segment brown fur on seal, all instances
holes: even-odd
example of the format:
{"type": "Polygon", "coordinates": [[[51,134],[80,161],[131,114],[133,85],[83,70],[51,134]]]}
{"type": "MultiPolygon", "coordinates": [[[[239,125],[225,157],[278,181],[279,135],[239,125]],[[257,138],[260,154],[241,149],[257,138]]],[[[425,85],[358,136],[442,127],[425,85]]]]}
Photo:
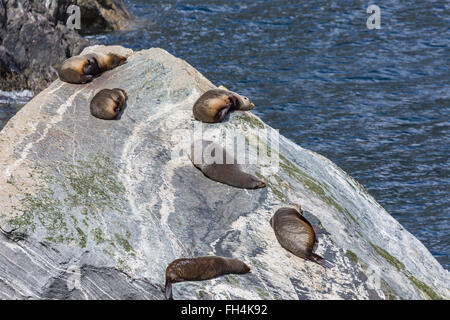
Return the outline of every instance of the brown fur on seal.
{"type": "Polygon", "coordinates": [[[235,187],[250,189],[256,189],[266,187],[265,183],[256,177],[243,171],[240,165],[236,163],[236,159],[232,159],[233,164],[227,164],[227,153],[222,147],[210,141],[204,140],[197,140],[192,143],[191,148],[190,158],[194,166],[204,173],[204,175],[213,180],[219,182],[235,187]],[[218,153],[222,153],[221,163],[209,163],[205,160],[208,160],[205,155],[209,155],[208,151],[213,151],[218,153]]]}
{"type": "Polygon", "coordinates": [[[196,101],[193,107],[193,114],[195,119],[203,122],[212,123],[220,122],[230,110],[238,110],[247,111],[253,109],[254,105],[248,98],[231,91],[218,88],[220,89],[213,89],[206,92],[196,101]]]}
{"type": "Polygon", "coordinates": [[[281,246],[298,257],[312,261],[326,267],[332,267],[332,265],[320,256],[312,252],[316,243],[316,235],[312,226],[301,213],[300,205],[298,205],[299,210],[289,207],[285,207],[278,209],[270,220],[270,223],[273,228],[277,239],[281,246]]]}
{"type": "Polygon", "coordinates": [[[166,270],[166,274],[165,293],[166,299],[173,299],[172,290],[172,283],[187,281],[198,281],[207,280],[228,274],[241,274],[248,273],[250,270],[249,266],[237,259],[215,256],[203,256],[205,257],[189,258],[183,258],[175,260],[169,264],[166,270]]]}
{"type": "Polygon", "coordinates": [[[72,57],[64,61],[59,70],[58,73],[60,80],[66,82],[76,84],[81,84],[89,82],[97,75],[101,74],[103,72],[114,68],[126,62],[126,57],[111,53],[106,54],[98,53],[88,53],[90,54],[72,57]]]}
{"type": "Polygon", "coordinates": [[[116,87],[115,89],[104,89],[100,91],[95,95],[91,101],[90,106],[90,110],[92,115],[100,119],[109,120],[115,119],[119,115],[122,110],[127,96],[125,91],[116,87]]]}

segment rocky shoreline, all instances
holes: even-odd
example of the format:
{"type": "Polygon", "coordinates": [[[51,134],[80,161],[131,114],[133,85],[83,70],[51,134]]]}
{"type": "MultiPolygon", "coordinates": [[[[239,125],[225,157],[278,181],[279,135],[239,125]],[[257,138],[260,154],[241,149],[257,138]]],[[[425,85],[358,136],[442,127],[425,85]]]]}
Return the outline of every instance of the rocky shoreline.
{"type": "Polygon", "coordinates": [[[57,78],[57,69],[60,63],[71,56],[79,54],[85,47],[93,43],[81,35],[100,33],[124,29],[131,23],[132,19],[122,0],[48,0],[44,1],[22,0],[0,0],[0,89],[5,91],[31,89],[35,94],[46,88],[49,84],[57,78]],[[70,4],[75,4],[80,7],[81,17],[81,30],[72,30],[65,25],[68,17],[67,9],[70,4]]]}

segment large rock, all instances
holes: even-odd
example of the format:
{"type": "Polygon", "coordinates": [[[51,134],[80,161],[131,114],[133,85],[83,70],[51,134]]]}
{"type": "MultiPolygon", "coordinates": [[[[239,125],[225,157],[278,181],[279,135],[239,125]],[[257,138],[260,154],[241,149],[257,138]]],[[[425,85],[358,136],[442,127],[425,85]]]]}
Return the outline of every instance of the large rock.
{"type": "Polygon", "coordinates": [[[164,272],[168,263],[177,258],[213,254],[239,258],[251,266],[253,272],[241,276],[231,275],[204,282],[179,283],[174,286],[174,298],[197,299],[399,299],[449,299],[450,276],[422,244],[385,211],[358,183],[330,161],[281,137],[278,152],[272,143],[277,133],[250,112],[234,112],[222,123],[203,126],[205,135],[214,134],[218,142],[235,131],[253,142],[261,129],[267,130],[272,138],[257,141],[260,148],[272,145],[270,154],[262,157],[259,165],[247,165],[246,169],[265,178],[268,188],[256,190],[238,189],[209,180],[192,166],[180,146],[186,146],[198,122],[192,118],[192,106],[199,94],[215,86],[187,63],[157,48],[136,52],[120,47],[89,47],[88,51],[115,52],[129,56],[128,63],[105,73],[88,85],[71,85],[57,80],[26,105],[0,132],[0,199],[2,206],[0,221],[0,299],[32,298],[85,299],[91,298],[122,299],[128,298],[163,299],[164,272]],[[331,270],[292,255],[280,247],[268,222],[275,210],[289,202],[301,203],[307,217],[318,231],[317,253],[335,264],[331,270]],[[93,118],[89,112],[89,101],[98,90],[105,88],[124,88],[128,94],[127,106],[119,121],[106,121],[93,118]],[[279,159],[279,172],[271,165],[268,159],[279,159]]]}
{"type": "MultiPolygon", "coordinates": [[[[67,15],[67,6],[74,1],[58,0],[39,1],[23,0],[0,0],[0,90],[11,90],[30,89],[37,93],[44,89],[57,78],[57,69],[64,60],[80,53],[82,49],[92,43],[85,39],[75,31],[66,27],[67,15]]],[[[81,31],[85,33],[95,33],[111,31],[120,29],[127,25],[130,15],[121,0],[78,0],[81,12],[81,31]]]]}

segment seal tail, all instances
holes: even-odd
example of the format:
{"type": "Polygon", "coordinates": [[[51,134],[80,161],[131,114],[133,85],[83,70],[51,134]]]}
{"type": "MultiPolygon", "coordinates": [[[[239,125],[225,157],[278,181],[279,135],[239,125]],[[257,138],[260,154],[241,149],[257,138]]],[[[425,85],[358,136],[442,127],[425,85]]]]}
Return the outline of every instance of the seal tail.
{"type": "Polygon", "coordinates": [[[172,287],[172,283],[170,281],[166,280],[165,287],[165,298],[168,300],[173,300],[172,287]]]}
{"type": "Polygon", "coordinates": [[[320,256],[314,253],[312,253],[310,257],[310,260],[326,268],[332,268],[334,265],[326,260],[320,256]]]}

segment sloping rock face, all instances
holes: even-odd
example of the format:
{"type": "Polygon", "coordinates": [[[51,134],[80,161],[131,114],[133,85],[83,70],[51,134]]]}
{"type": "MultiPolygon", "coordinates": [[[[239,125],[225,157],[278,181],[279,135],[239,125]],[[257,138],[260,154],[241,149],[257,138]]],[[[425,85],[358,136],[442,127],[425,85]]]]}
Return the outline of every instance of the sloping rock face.
{"type": "Polygon", "coordinates": [[[193,119],[192,106],[201,93],[215,86],[187,63],[157,48],[136,52],[120,47],[89,47],[85,51],[114,52],[128,56],[128,63],[105,73],[87,85],[72,85],[57,80],[26,105],[0,132],[0,227],[0,299],[48,298],[63,299],[163,299],[165,267],[175,258],[205,255],[220,255],[241,259],[251,267],[251,274],[231,275],[208,281],[179,283],[174,286],[174,298],[191,299],[449,299],[449,275],[422,244],[385,211],[357,182],[326,158],[302,148],[280,135],[278,148],[274,142],[278,133],[249,112],[233,112],[223,123],[203,125],[203,134],[221,142],[227,136],[236,133],[255,143],[248,146],[249,155],[253,149],[269,150],[260,154],[258,164],[247,164],[245,169],[267,180],[268,188],[253,190],[238,189],[209,180],[191,164],[183,150],[200,131],[198,122],[193,119]],[[291,202],[301,204],[306,216],[318,232],[317,253],[334,263],[330,270],[290,254],[279,245],[268,221],[277,209],[291,202]],[[92,117],[89,112],[89,100],[102,88],[124,88],[128,94],[127,106],[119,121],[105,121],[92,117]]]}

